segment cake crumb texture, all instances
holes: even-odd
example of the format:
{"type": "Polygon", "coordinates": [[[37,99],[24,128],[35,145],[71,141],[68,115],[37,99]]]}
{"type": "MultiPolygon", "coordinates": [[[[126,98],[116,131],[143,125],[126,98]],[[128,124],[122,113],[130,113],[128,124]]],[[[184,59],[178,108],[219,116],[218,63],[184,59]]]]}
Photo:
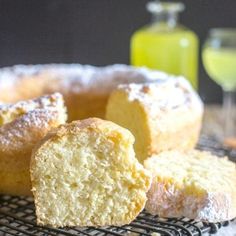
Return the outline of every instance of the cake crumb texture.
{"type": "Polygon", "coordinates": [[[137,160],[133,149],[134,137],[129,131],[109,121],[105,121],[97,118],[91,118],[80,121],[76,121],[61,126],[57,129],[49,133],[39,145],[34,150],[31,161],[31,171],[32,189],[34,196],[36,208],[37,222],[40,225],[48,225],[56,227],[73,226],[95,226],[122,225],[130,223],[141,212],[145,205],[146,201],[146,193],[150,186],[151,175],[137,160]]]}
{"type": "Polygon", "coordinates": [[[196,144],[198,140],[200,131],[203,112],[203,105],[199,97],[184,78],[180,77],[170,77],[163,79],[158,79],[152,82],[139,84],[134,83],[119,85],[117,89],[112,92],[108,101],[106,112],[106,118],[130,130],[135,137],[135,149],[137,157],[141,163],[147,158],[153,154],[157,154],[163,151],[174,149],[185,150],[192,149],[196,144]]]}
{"type": "Polygon", "coordinates": [[[192,150],[187,152],[171,151],[162,152],[161,154],[152,156],[143,163],[145,167],[152,172],[152,185],[147,195],[148,199],[146,206],[146,210],[153,215],[158,215],[161,217],[185,217],[202,221],[215,222],[230,220],[236,217],[236,166],[234,162],[229,161],[227,157],[221,158],[215,156],[210,153],[196,150],[192,150]]]}

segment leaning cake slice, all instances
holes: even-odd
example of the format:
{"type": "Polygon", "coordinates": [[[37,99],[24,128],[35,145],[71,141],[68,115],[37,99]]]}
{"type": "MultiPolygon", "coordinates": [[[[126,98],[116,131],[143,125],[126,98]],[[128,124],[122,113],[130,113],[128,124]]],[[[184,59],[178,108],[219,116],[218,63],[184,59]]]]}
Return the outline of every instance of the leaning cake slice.
{"type": "Polygon", "coordinates": [[[75,121],[69,124],[63,125],[49,134],[35,150],[32,156],[31,165],[31,177],[36,208],[37,223],[41,225],[50,225],[55,227],[72,226],[93,226],[122,225],[130,223],[139,213],[144,208],[146,201],[146,193],[150,186],[151,176],[136,159],[133,148],[134,138],[129,131],[111,122],[95,118],[92,118],[80,121],[75,121]]]}
{"type": "Polygon", "coordinates": [[[151,171],[153,176],[152,185],[148,193],[148,200],[146,205],[146,209],[149,213],[163,217],[186,217],[192,219],[196,219],[211,222],[216,222],[228,220],[236,217],[236,165],[226,158],[221,158],[214,156],[208,152],[204,152],[196,150],[192,150],[184,153],[177,151],[167,151],[157,155],[153,156],[146,160],[144,164],[147,169],[151,171]]]}
{"type": "Polygon", "coordinates": [[[0,194],[19,195],[31,195],[31,188],[29,167],[32,150],[39,141],[52,129],[66,122],[67,116],[66,109],[64,105],[64,101],[62,95],[58,93],[53,93],[55,94],[47,95],[31,100],[21,101],[14,104],[4,104],[0,105],[0,194]]]}

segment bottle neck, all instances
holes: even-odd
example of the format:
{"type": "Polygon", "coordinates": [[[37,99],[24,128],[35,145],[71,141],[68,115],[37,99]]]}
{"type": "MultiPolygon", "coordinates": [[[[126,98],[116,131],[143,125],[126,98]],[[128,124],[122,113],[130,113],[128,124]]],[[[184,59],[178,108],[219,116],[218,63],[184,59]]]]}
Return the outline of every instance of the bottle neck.
{"type": "Polygon", "coordinates": [[[152,14],[152,23],[166,25],[170,28],[175,28],[177,26],[178,22],[178,14],[176,12],[172,12],[164,11],[165,12],[161,12],[154,14],[152,14]]]}

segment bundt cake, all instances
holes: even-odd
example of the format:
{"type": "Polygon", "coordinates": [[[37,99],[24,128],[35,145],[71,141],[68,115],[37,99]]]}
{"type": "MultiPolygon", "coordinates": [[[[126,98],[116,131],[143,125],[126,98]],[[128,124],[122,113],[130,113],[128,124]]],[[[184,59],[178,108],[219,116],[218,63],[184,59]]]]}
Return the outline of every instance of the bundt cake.
{"type": "Polygon", "coordinates": [[[31,195],[31,190],[29,168],[31,153],[33,148],[38,141],[45,136],[50,129],[64,123],[67,117],[62,95],[55,93],[55,94],[44,96],[34,100],[23,101],[8,105],[4,104],[0,105],[0,194],[23,195],[31,195]]]}
{"type": "Polygon", "coordinates": [[[171,77],[171,76],[166,79],[156,79],[154,83],[132,84],[119,85],[117,89],[113,91],[109,99],[106,114],[106,119],[110,120],[130,130],[135,137],[135,149],[137,157],[141,162],[154,153],[159,153],[166,150],[173,149],[177,149],[184,150],[193,148],[198,140],[203,112],[203,106],[201,101],[188,82],[181,77],[171,77]]]}
{"type": "Polygon", "coordinates": [[[75,121],[71,123],[63,125],[49,133],[33,151],[30,170],[31,170],[32,189],[35,201],[37,219],[37,223],[41,225],[48,225],[56,227],[71,226],[93,226],[122,225],[130,223],[139,213],[145,205],[146,199],[146,193],[150,186],[151,175],[143,167],[137,160],[133,149],[134,137],[129,131],[109,121],[105,121],[97,118],[91,118],[80,121],[75,121]]]}
{"type": "MultiPolygon", "coordinates": [[[[64,97],[66,106],[68,110],[69,121],[93,117],[97,117],[104,118],[107,101],[110,94],[119,84],[153,82],[160,79],[164,80],[170,78],[167,74],[143,68],[136,68],[124,65],[115,65],[103,67],[85,66],[78,64],[52,64],[50,65],[19,65],[0,69],[0,102],[7,103],[12,103],[20,100],[31,99],[38,96],[55,92],[60,92],[64,97]]],[[[173,96],[172,99],[176,100],[173,96]]]]}
{"type": "Polygon", "coordinates": [[[162,217],[185,217],[198,220],[212,222],[217,222],[229,220],[236,217],[236,167],[235,163],[231,162],[226,158],[221,158],[214,156],[208,152],[193,150],[188,152],[172,151],[161,152],[161,154],[152,156],[143,163],[145,167],[152,172],[152,185],[147,195],[148,199],[146,206],[146,210],[153,215],[158,215],[162,217]]]}

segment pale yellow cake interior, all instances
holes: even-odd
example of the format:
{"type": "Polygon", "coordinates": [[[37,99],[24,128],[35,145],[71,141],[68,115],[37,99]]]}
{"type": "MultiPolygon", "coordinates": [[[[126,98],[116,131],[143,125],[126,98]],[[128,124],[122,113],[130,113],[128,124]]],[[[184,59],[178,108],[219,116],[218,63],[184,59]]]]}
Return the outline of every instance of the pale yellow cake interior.
{"type": "Polygon", "coordinates": [[[135,137],[135,149],[136,155],[141,163],[146,159],[153,154],[157,154],[163,151],[176,149],[183,150],[191,149],[196,145],[199,135],[201,127],[201,121],[203,110],[201,105],[191,89],[186,85],[186,92],[181,85],[180,81],[176,80],[162,81],[151,83],[120,85],[117,89],[112,92],[109,98],[106,111],[106,119],[110,120],[130,130],[135,137]]]}
{"type": "Polygon", "coordinates": [[[151,139],[150,134],[148,127],[148,114],[143,106],[137,101],[129,102],[128,94],[121,91],[117,90],[114,91],[109,100],[107,107],[106,118],[117,123],[123,127],[128,128],[135,137],[135,142],[134,146],[137,157],[141,163],[148,157],[149,153],[151,139]]]}
{"type": "Polygon", "coordinates": [[[196,150],[192,150],[187,152],[171,151],[167,151],[151,157],[144,162],[144,166],[149,170],[150,170],[153,176],[152,186],[148,193],[148,200],[145,208],[152,214],[156,215],[157,214],[162,217],[187,217],[191,219],[195,219],[213,222],[217,222],[231,219],[236,216],[236,165],[225,157],[226,158],[220,158],[211,154],[212,153],[196,150]]]}
{"type": "MultiPolygon", "coordinates": [[[[58,138],[57,135],[50,138],[35,152],[31,165],[31,171],[33,191],[35,197],[36,211],[39,224],[58,226],[70,226],[77,225],[81,226],[98,225],[120,225],[128,223],[134,219],[144,206],[146,199],[145,191],[147,191],[150,183],[150,177],[143,168],[137,161],[135,157],[132,145],[134,140],[130,133],[120,128],[105,125],[104,127],[79,129],[77,133],[71,132],[58,138]]],[[[75,130],[76,123],[72,124],[71,129],[75,130]]]]}
{"type": "Polygon", "coordinates": [[[164,152],[157,156],[154,156],[145,161],[144,166],[152,172],[155,177],[164,182],[174,183],[176,187],[182,188],[185,187],[186,191],[190,193],[197,190],[196,194],[206,191],[214,191],[219,190],[219,185],[222,189],[233,189],[236,185],[236,167],[234,163],[227,160],[227,158],[220,158],[210,154],[211,153],[195,150],[183,153],[175,151],[164,152]]]}

